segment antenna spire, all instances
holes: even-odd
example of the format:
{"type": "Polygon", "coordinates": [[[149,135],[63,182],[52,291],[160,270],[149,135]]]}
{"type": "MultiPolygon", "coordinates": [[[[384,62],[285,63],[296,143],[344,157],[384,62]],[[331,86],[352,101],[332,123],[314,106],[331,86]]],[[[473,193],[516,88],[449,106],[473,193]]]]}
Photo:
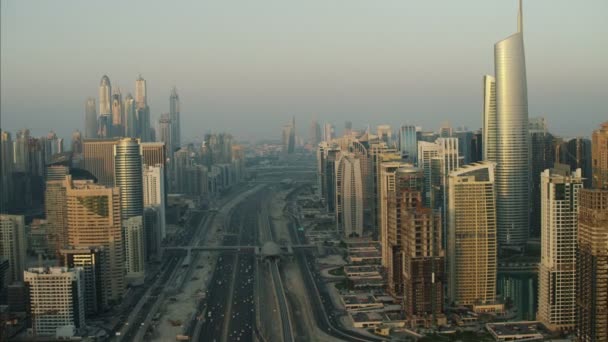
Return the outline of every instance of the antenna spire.
{"type": "Polygon", "coordinates": [[[523,34],[523,1],[521,0],[519,0],[519,4],[518,19],[518,32],[523,34]]]}

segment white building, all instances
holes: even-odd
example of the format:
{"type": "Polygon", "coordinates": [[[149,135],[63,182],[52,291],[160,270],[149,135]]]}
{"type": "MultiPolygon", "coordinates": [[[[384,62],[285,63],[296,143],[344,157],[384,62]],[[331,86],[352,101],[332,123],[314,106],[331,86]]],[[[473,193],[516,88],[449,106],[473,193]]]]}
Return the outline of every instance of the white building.
{"type": "Polygon", "coordinates": [[[156,207],[159,213],[160,223],[160,240],[164,239],[166,236],[166,228],[165,207],[166,209],[165,196],[166,192],[164,179],[165,175],[164,174],[165,171],[162,165],[158,165],[152,166],[148,166],[144,168],[143,180],[144,186],[144,208],[156,207]]]}
{"type": "Polygon", "coordinates": [[[360,158],[351,153],[346,153],[341,155],[339,160],[336,164],[336,219],[338,231],[343,233],[345,237],[355,236],[362,236],[363,232],[363,182],[360,158]]]}
{"type": "Polygon", "coordinates": [[[583,188],[581,168],[571,173],[568,166],[558,164],[555,169],[547,169],[541,175],[541,261],[539,269],[539,304],[537,318],[552,330],[569,330],[574,328],[576,321],[576,274],[577,252],[579,191],[583,188]]]}
{"type": "Polygon", "coordinates": [[[26,251],[27,245],[25,239],[25,230],[24,217],[19,215],[0,215],[0,257],[5,257],[9,262],[9,283],[21,280],[22,278],[26,260],[26,251]]]}
{"type": "Polygon", "coordinates": [[[69,269],[64,267],[52,267],[50,268],[32,268],[24,272],[24,281],[29,293],[29,309],[31,313],[31,322],[30,333],[36,336],[54,336],[63,335],[66,330],[71,331],[72,336],[76,334],[76,330],[85,326],[84,281],[82,268],[69,269]]]}

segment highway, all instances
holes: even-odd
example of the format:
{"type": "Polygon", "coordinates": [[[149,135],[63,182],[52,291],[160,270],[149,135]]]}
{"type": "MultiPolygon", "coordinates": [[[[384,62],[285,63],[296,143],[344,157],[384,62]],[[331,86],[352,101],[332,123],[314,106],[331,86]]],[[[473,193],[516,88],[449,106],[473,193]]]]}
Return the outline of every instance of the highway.
{"type": "Polygon", "coordinates": [[[275,291],[276,296],[279,306],[281,321],[281,329],[283,336],[282,341],[294,341],[293,329],[291,317],[291,313],[290,313],[285,292],[279,270],[279,260],[273,260],[270,265],[271,273],[275,291]]]}

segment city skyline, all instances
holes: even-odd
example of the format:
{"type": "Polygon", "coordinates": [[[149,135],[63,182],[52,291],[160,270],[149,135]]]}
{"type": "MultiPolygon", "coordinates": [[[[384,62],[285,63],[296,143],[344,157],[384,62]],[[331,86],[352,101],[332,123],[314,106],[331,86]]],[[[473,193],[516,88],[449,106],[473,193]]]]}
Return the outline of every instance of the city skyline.
{"type": "MultiPolygon", "coordinates": [[[[52,127],[62,138],[69,138],[72,128],[84,129],[84,102],[88,96],[97,97],[99,79],[104,74],[110,77],[113,87],[120,87],[123,94],[135,93],[134,82],[140,72],[147,80],[152,123],[169,110],[168,98],[174,85],[180,90],[184,138],[192,138],[213,130],[225,130],[237,119],[241,124],[231,130],[242,140],[274,135],[267,122],[284,122],[293,115],[298,122],[331,122],[340,128],[345,120],[352,121],[354,128],[387,123],[396,128],[405,123],[415,123],[433,131],[444,121],[474,129],[482,127],[481,75],[492,72],[492,43],[515,30],[516,1],[458,4],[442,1],[417,4],[414,11],[406,4],[391,2],[382,8],[368,4],[337,4],[319,12],[320,4],[313,1],[305,5],[288,5],[271,2],[257,8],[224,4],[184,4],[162,9],[194,20],[197,13],[209,20],[187,26],[181,24],[174,29],[160,20],[159,8],[146,8],[141,15],[149,15],[151,22],[142,24],[149,34],[137,38],[141,44],[128,45],[131,29],[126,10],[116,15],[107,31],[90,28],[83,20],[99,22],[107,10],[95,4],[72,4],[64,24],[54,26],[48,21],[63,17],[64,4],[41,4],[2,2],[2,129],[13,131],[27,127],[36,135],[44,134],[52,127]],[[123,49],[120,54],[101,54],[90,42],[124,37],[114,49],[123,49]],[[125,59],[125,55],[137,51],[146,54],[146,59],[125,59]],[[349,9],[349,17],[336,16],[335,11],[349,9]],[[26,101],[33,92],[43,97],[38,101],[26,101]],[[235,20],[242,24],[232,28],[225,25],[235,20]],[[57,125],[57,119],[67,121],[71,125],[57,125]],[[293,39],[303,44],[286,44],[293,39]],[[437,5],[446,11],[435,11],[437,5]]],[[[537,1],[525,3],[527,19],[526,32],[530,117],[545,116],[551,131],[567,137],[586,136],[602,119],[602,75],[607,66],[600,62],[608,56],[607,44],[599,44],[591,37],[606,37],[608,26],[601,17],[608,4],[598,0],[587,3],[583,9],[565,1],[537,1]],[[547,61],[545,51],[568,45],[547,61]],[[585,63],[562,68],[581,55],[585,55],[585,63]]],[[[298,136],[306,137],[305,125],[300,125],[298,136]]]]}

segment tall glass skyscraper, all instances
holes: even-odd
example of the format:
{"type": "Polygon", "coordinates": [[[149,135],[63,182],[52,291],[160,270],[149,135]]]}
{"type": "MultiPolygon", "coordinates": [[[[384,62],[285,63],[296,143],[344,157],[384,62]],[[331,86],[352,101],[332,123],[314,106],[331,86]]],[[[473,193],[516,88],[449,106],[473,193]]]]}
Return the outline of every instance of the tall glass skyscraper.
{"type": "Polygon", "coordinates": [[[108,76],[104,75],[101,80],[100,84],[99,93],[99,115],[111,115],[111,84],[108,76]]]}
{"type": "MultiPolygon", "coordinates": [[[[522,4],[520,0],[519,6],[518,32],[495,44],[495,98],[496,104],[495,117],[495,134],[491,125],[493,120],[491,104],[493,95],[489,93],[488,125],[484,124],[484,128],[488,127],[485,132],[489,138],[496,134],[496,155],[494,160],[491,154],[491,149],[487,149],[485,154],[488,160],[496,162],[497,224],[499,248],[520,248],[524,246],[529,232],[529,192],[528,188],[529,166],[529,151],[527,86],[523,34],[522,4]]],[[[485,84],[491,88],[491,79],[487,78],[485,84]]]]}
{"type": "Polygon", "coordinates": [[[400,127],[399,134],[399,149],[404,160],[413,164],[417,164],[417,151],[418,153],[417,138],[416,127],[412,125],[404,125],[400,127]]]}
{"type": "Polygon", "coordinates": [[[171,128],[172,146],[166,146],[171,148],[171,153],[181,147],[181,134],[180,111],[180,102],[179,97],[177,93],[177,88],[173,87],[171,92],[170,99],[170,104],[169,117],[171,124],[171,128]]]}

